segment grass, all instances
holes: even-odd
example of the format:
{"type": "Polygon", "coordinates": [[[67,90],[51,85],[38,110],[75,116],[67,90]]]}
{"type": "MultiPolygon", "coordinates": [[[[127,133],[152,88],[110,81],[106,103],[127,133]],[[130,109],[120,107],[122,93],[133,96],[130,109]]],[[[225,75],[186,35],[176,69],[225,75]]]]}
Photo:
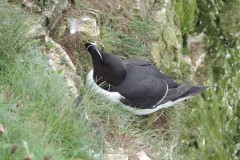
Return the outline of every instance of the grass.
{"type": "MultiPolygon", "coordinates": [[[[19,9],[13,10],[13,5],[4,4],[0,9],[1,16],[0,20],[1,26],[1,43],[0,47],[1,67],[0,119],[0,123],[7,131],[0,135],[0,150],[1,158],[6,159],[22,159],[29,156],[32,159],[41,159],[49,157],[51,159],[104,159],[103,154],[107,148],[116,148],[121,147],[125,148],[129,155],[133,155],[141,149],[147,150],[150,148],[153,158],[167,156],[168,147],[162,146],[160,152],[158,147],[166,143],[162,133],[165,129],[161,127],[152,128],[150,124],[154,124],[159,115],[157,114],[150,117],[137,117],[125,110],[119,105],[113,104],[107,100],[89,91],[88,87],[81,87],[79,92],[82,96],[83,101],[80,107],[75,108],[74,100],[71,96],[69,91],[60,74],[52,72],[49,68],[42,55],[41,42],[37,40],[27,37],[27,33],[31,24],[31,16],[26,14],[19,9]],[[16,151],[11,151],[17,145],[16,151]],[[28,22],[23,20],[29,19],[28,22]],[[7,26],[6,22],[10,22],[7,26]],[[128,142],[132,142],[131,146],[128,142]]],[[[85,68],[81,71],[85,74],[85,68]]],[[[163,125],[165,118],[163,118],[163,125]]]]}
{"type": "MultiPolygon", "coordinates": [[[[21,17],[16,17],[16,13],[11,10],[15,9],[22,14],[18,8],[12,6],[12,8],[7,8],[1,7],[0,9],[1,15],[2,15],[0,19],[1,21],[1,35],[0,40],[1,44],[0,49],[1,55],[0,66],[1,70],[3,70],[7,67],[8,63],[11,63],[13,62],[13,57],[20,53],[21,54],[27,45],[29,41],[28,39],[24,38],[24,35],[28,34],[27,33],[27,32],[24,28],[28,26],[22,22],[26,17],[25,15],[19,16],[21,17]],[[16,26],[11,31],[9,30],[12,25],[16,26]],[[6,61],[8,62],[7,64],[6,61]]],[[[31,23],[31,22],[32,21],[28,22],[31,23]]]]}
{"type": "Polygon", "coordinates": [[[49,8],[50,6],[54,1],[52,0],[40,0],[39,3],[39,5],[43,8],[49,8]]]}
{"type": "MultiPolygon", "coordinates": [[[[213,82],[213,86],[205,95],[205,100],[201,99],[196,103],[194,108],[187,112],[191,113],[189,119],[183,120],[187,126],[185,131],[180,135],[182,135],[181,139],[188,143],[194,140],[198,147],[194,146],[189,147],[188,155],[194,159],[198,159],[203,156],[206,159],[239,159],[239,149],[236,144],[239,144],[239,132],[238,134],[239,126],[239,99],[233,97],[238,97],[240,93],[237,89],[239,85],[239,69],[240,67],[239,62],[234,61],[237,56],[238,58],[239,49],[235,48],[229,48],[221,44],[222,45],[217,46],[217,55],[215,50],[215,55],[213,59],[210,59],[207,66],[209,83],[213,82]],[[226,58],[226,53],[230,54],[232,58],[226,58]],[[219,72],[220,69],[224,72],[219,72]],[[234,70],[232,67],[234,64],[234,70]]],[[[187,146],[184,144],[185,148],[187,146]]]]}
{"type": "Polygon", "coordinates": [[[175,4],[174,4],[176,15],[177,13],[180,23],[180,27],[181,33],[183,37],[183,46],[186,48],[187,39],[188,35],[193,29],[194,26],[196,22],[197,16],[196,17],[197,8],[197,4],[196,0],[190,0],[192,1],[186,0],[177,0],[179,1],[174,1],[175,4]]]}
{"type": "Polygon", "coordinates": [[[24,23],[23,19],[30,18],[19,10],[13,10],[13,6],[4,3],[0,8],[1,16],[0,20],[1,26],[1,41],[0,49],[1,65],[1,82],[0,86],[1,90],[0,97],[0,123],[7,131],[0,135],[0,150],[1,158],[6,159],[22,159],[27,156],[38,159],[42,159],[49,156],[52,159],[70,159],[77,158],[92,159],[89,151],[101,148],[101,144],[99,144],[101,137],[94,133],[95,131],[87,121],[81,109],[74,107],[74,99],[70,97],[70,93],[61,76],[56,73],[52,73],[48,68],[47,64],[41,57],[41,51],[38,46],[39,42],[26,37],[30,24],[24,23]],[[15,143],[18,147],[16,153],[12,154],[10,150],[15,143]]]}
{"type": "MultiPolygon", "coordinates": [[[[163,111],[147,117],[137,117],[132,115],[121,109],[121,106],[111,104],[110,106],[106,105],[107,101],[95,101],[96,97],[92,98],[91,100],[87,100],[88,96],[80,91],[86,100],[88,102],[83,102],[84,106],[92,105],[97,103],[99,108],[95,108],[95,114],[90,111],[89,116],[97,117],[99,122],[102,126],[102,128],[105,132],[104,136],[107,142],[110,143],[113,148],[117,148],[120,146],[124,146],[125,150],[132,153],[132,154],[138,152],[142,145],[138,145],[134,142],[129,148],[129,141],[139,141],[143,143],[143,146],[152,148],[151,151],[152,155],[155,159],[159,159],[163,157],[168,157],[173,151],[169,149],[171,145],[167,136],[168,132],[167,125],[169,117],[172,113],[171,109],[163,111]]],[[[123,22],[118,19],[122,16],[113,11],[106,11],[100,14],[99,24],[101,32],[100,39],[97,39],[105,46],[100,46],[105,50],[115,54],[123,58],[142,58],[152,60],[151,51],[151,41],[157,40],[158,34],[155,22],[153,20],[153,15],[150,15],[148,19],[146,20],[138,16],[124,18],[124,22],[123,22]],[[122,23],[128,23],[126,25],[122,26],[122,23]]],[[[81,64],[85,64],[86,60],[88,63],[89,57],[85,57],[86,51],[81,49],[79,55],[74,56],[76,61],[84,61],[81,64]]],[[[80,75],[86,75],[80,64],[78,70],[80,75]]],[[[84,6],[88,6],[90,8],[95,8],[88,3],[85,5],[78,6],[84,11],[84,6]]],[[[88,67],[92,64],[87,64],[88,67]]]]}
{"type": "Polygon", "coordinates": [[[239,73],[240,64],[239,59],[239,38],[236,38],[234,34],[237,28],[235,24],[240,20],[236,18],[239,13],[235,6],[240,2],[236,1],[228,2],[224,3],[216,1],[208,2],[202,1],[197,4],[200,8],[199,21],[203,22],[195,29],[202,31],[204,24],[210,24],[204,27],[206,37],[205,44],[207,53],[205,67],[203,73],[208,79],[206,83],[211,85],[211,88],[204,92],[203,98],[199,98],[194,101],[191,108],[189,108],[182,113],[184,118],[176,118],[173,127],[178,131],[179,137],[179,143],[176,156],[177,159],[215,159],[220,160],[232,159],[236,160],[240,158],[239,142],[240,144],[239,127],[240,118],[239,105],[239,73]],[[218,13],[218,11],[222,11],[220,16],[217,14],[209,15],[209,12],[218,13]],[[220,18],[217,22],[212,16],[220,18]],[[228,23],[228,27],[224,29],[226,21],[228,23]],[[218,26],[219,20],[221,28],[218,26]],[[228,16],[232,14],[231,18],[228,16]]]}
{"type": "Polygon", "coordinates": [[[221,45],[219,45],[217,54],[213,58],[209,59],[207,67],[208,83],[213,83],[212,88],[205,92],[205,98],[203,99],[198,98],[193,105],[194,106],[186,111],[189,115],[184,116],[180,121],[181,126],[179,142],[183,142],[178,146],[180,155],[184,155],[181,159],[191,158],[192,159],[239,159],[239,149],[236,144],[239,144],[239,107],[239,99],[237,98],[240,94],[238,90],[239,82],[239,62],[235,60],[238,55],[238,50],[221,45]],[[225,52],[230,52],[231,58],[225,58],[225,52]],[[216,72],[216,67],[218,72],[220,68],[224,70],[222,73],[216,72]],[[215,78],[214,74],[218,74],[219,78],[215,78]],[[235,70],[230,66],[234,65],[235,70]]]}
{"type": "Polygon", "coordinates": [[[101,28],[101,41],[104,45],[107,50],[120,56],[130,58],[144,58],[151,59],[151,49],[150,42],[156,38],[157,36],[156,29],[149,21],[145,21],[137,17],[130,20],[129,23],[128,27],[125,27],[125,32],[122,27],[122,29],[117,29],[117,30],[105,24],[101,28]]]}
{"type": "MultiPolygon", "coordinates": [[[[100,37],[98,41],[105,45],[101,47],[106,50],[124,58],[132,58],[134,57],[151,59],[151,43],[153,40],[157,40],[158,36],[156,23],[152,14],[152,12],[148,12],[148,19],[145,19],[140,16],[141,15],[133,14],[131,10],[130,11],[131,5],[126,1],[119,2],[121,6],[127,10],[122,11],[122,12],[118,10],[113,2],[104,2],[100,3],[96,2],[90,2],[84,1],[82,2],[76,1],[76,5],[79,10],[86,10],[90,8],[95,9],[101,9],[97,20],[101,33],[100,37]]],[[[145,8],[150,10],[152,6],[145,8]]]]}
{"type": "MultiPolygon", "coordinates": [[[[163,157],[169,157],[173,152],[171,148],[171,141],[168,137],[168,129],[167,127],[169,118],[172,112],[171,109],[145,117],[137,117],[125,111],[118,105],[114,105],[104,100],[99,100],[94,96],[93,98],[87,96],[84,91],[80,91],[80,92],[84,99],[83,103],[85,107],[89,106],[90,110],[86,112],[91,121],[98,124],[94,126],[102,126],[103,134],[105,140],[108,145],[106,147],[110,147],[114,148],[123,147],[131,156],[143,148],[150,148],[150,155],[155,159],[159,159],[163,157]],[[93,108],[94,104],[97,104],[97,108],[93,108]],[[132,141],[131,145],[128,144],[132,141]]],[[[145,20],[138,16],[128,18],[124,19],[128,26],[122,26],[122,21],[119,21],[120,15],[116,16],[114,12],[108,11],[110,12],[104,11],[108,16],[102,15],[100,17],[99,24],[101,31],[100,39],[97,39],[105,46],[102,46],[104,50],[114,53],[123,58],[137,58],[152,59],[150,52],[151,52],[151,42],[157,39],[158,34],[153,20],[153,15],[149,16],[149,19],[145,20]]],[[[74,59],[77,63],[78,67],[78,73],[84,77],[90,68],[89,60],[90,58],[84,49],[80,49],[78,54],[74,54],[74,59]]],[[[80,45],[84,45],[84,41],[80,41],[80,45]]],[[[89,3],[85,6],[91,7],[89,3]]],[[[81,7],[85,7],[83,3],[81,7]]],[[[175,142],[173,144],[174,147],[175,142]]]]}
{"type": "MultiPolygon", "coordinates": [[[[52,72],[44,59],[42,45],[49,45],[26,36],[31,24],[31,16],[8,4],[2,4],[0,8],[0,75],[0,130],[2,125],[7,132],[0,134],[0,154],[2,159],[22,159],[28,155],[32,159],[81,159],[105,159],[106,150],[110,148],[116,149],[122,147],[129,156],[133,158],[138,151],[143,150],[153,159],[239,159],[239,114],[238,99],[233,97],[239,97],[239,65],[238,58],[239,48],[231,48],[221,43],[209,48],[209,54],[205,69],[208,79],[206,83],[211,85],[218,84],[216,88],[211,88],[201,96],[172,108],[163,110],[149,116],[136,116],[126,110],[119,104],[114,104],[100,96],[91,92],[88,87],[79,87],[79,92],[83,100],[79,107],[75,107],[75,102],[62,78],[60,73],[52,72]],[[230,53],[230,57],[226,58],[226,53],[230,53]],[[14,152],[15,145],[19,146],[14,152]],[[217,50],[213,50],[216,46],[217,50]]],[[[126,17],[125,21],[127,25],[123,27],[118,14],[110,11],[100,19],[101,35],[99,41],[104,44],[103,48],[123,58],[137,58],[152,59],[150,43],[158,40],[158,30],[152,20],[153,16],[149,11],[149,19],[145,19],[138,15],[126,17]]],[[[81,47],[86,40],[82,39],[75,44],[79,49],[71,55],[77,65],[79,75],[84,79],[91,66],[90,56],[81,47]]],[[[168,70],[180,70],[173,65],[168,70]]],[[[89,7],[90,3],[83,4],[79,7],[89,7]]],[[[167,60],[163,65],[170,64],[167,60]]]]}
{"type": "Polygon", "coordinates": [[[164,137],[168,134],[168,131],[164,128],[166,123],[167,118],[167,114],[162,112],[151,116],[136,116],[131,113],[127,111],[119,104],[114,104],[100,95],[89,92],[88,88],[82,88],[80,91],[83,96],[82,106],[87,116],[89,121],[97,131],[96,132],[101,135],[103,139],[102,143],[104,143],[103,151],[109,148],[113,148],[116,151],[119,147],[124,148],[126,155],[133,156],[142,149],[149,152],[152,158],[157,159],[161,157],[167,157],[169,153],[168,148],[168,143],[164,137]],[[157,126],[158,123],[162,123],[164,126],[157,126]],[[162,116],[161,120],[158,119],[161,114],[162,116]],[[151,125],[156,124],[155,128],[151,125]],[[158,122],[156,123],[156,119],[158,122]],[[161,148],[161,150],[158,149],[161,148]]]}
{"type": "MultiPolygon", "coordinates": [[[[239,88],[239,65],[238,58],[239,48],[235,47],[231,48],[218,39],[212,39],[215,44],[211,47],[207,46],[208,50],[207,60],[204,69],[208,80],[204,83],[212,87],[206,91],[202,95],[195,98],[187,103],[177,106],[171,109],[162,111],[147,117],[136,117],[126,112],[118,105],[113,105],[105,100],[99,99],[92,95],[89,96],[82,92],[86,99],[83,103],[90,118],[89,118],[95,126],[100,126],[105,142],[110,143],[111,147],[116,148],[138,139],[146,146],[150,146],[153,148],[152,153],[153,159],[162,159],[166,158],[179,159],[239,159],[239,106],[238,108],[239,100],[239,91],[235,88],[239,88]],[[93,104],[98,104],[96,108],[92,109],[93,104]],[[227,53],[230,53],[230,58],[226,58],[227,53]]],[[[123,58],[142,58],[151,59],[149,44],[155,40],[155,24],[150,23],[149,21],[138,16],[132,17],[128,17],[124,20],[127,25],[123,26],[116,12],[110,11],[105,15],[100,15],[103,17],[100,21],[101,33],[100,41],[104,44],[103,48],[123,58]]],[[[169,72],[181,72],[178,67],[180,65],[173,65],[169,59],[169,52],[163,54],[168,61],[164,61],[161,65],[169,64],[168,67],[169,72]]],[[[124,148],[133,154],[140,148],[134,143],[130,143],[136,145],[124,148]]],[[[170,36],[177,36],[170,33],[174,29],[163,32],[166,39],[170,36]]],[[[190,32],[192,24],[186,24],[188,26],[181,29],[185,32],[190,32]]],[[[176,42],[171,42],[171,37],[168,41],[171,45],[165,47],[170,50],[170,47],[175,47],[176,42]]],[[[179,7],[182,12],[182,7],[182,2],[179,7]]],[[[193,16],[191,23],[195,20],[193,15],[189,16],[193,16]]],[[[187,67],[182,66],[181,70],[187,67]]],[[[205,43],[208,45],[211,41],[205,43]]]]}
{"type": "MultiPolygon", "coordinates": [[[[177,118],[174,126],[179,132],[179,139],[178,154],[175,155],[179,159],[215,159],[220,160],[231,159],[239,159],[240,152],[239,147],[240,140],[239,139],[239,122],[240,117],[239,106],[239,74],[240,62],[238,61],[239,55],[239,46],[240,42],[232,32],[235,32],[235,29],[231,30],[224,28],[220,30],[216,26],[218,22],[214,22],[206,28],[205,34],[207,35],[205,42],[207,53],[205,67],[203,72],[207,77],[207,84],[213,86],[205,92],[203,98],[199,98],[193,103],[193,107],[183,111],[188,114],[183,117],[185,118],[177,118]],[[233,37],[228,37],[231,33],[233,37]],[[225,33],[226,37],[221,33],[225,33]]],[[[205,13],[211,12],[213,9],[221,10],[225,10],[219,18],[222,24],[229,20],[229,24],[234,24],[233,27],[235,26],[238,10],[233,10],[236,8],[226,9],[230,6],[233,6],[235,2],[224,3],[214,1],[209,4],[204,2],[199,4],[207,6],[208,5],[212,6],[207,11],[205,10],[200,15],[200,20],[205,23],[209,23],[209,19],[213,20],[210,15],[205,13]],[[226,15],[230,14],[229,12],[234,13],[233,18],[226,20],[226,15]],[[213,8],[217,6],[220,8],[213,8]],[[220,3],[219,6],[216,4],[220,3]],[[216,3],[215,5],[211,3],[216,3]]],[[[199,26],[198,30],[200,28],[203,26],[199,26]]]]}

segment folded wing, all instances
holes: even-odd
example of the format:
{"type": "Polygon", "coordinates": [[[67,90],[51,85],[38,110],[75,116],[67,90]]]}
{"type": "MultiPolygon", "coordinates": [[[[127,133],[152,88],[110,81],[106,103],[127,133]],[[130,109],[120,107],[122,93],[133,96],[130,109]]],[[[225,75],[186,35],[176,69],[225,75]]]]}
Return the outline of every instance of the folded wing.
{"type": "Polygon", "coordinates": [[[155,105],[156,104],[162,101],[166,95],[168,91],[168,87],[167,83],[163,80],[159,78],[151,77],[149,77],[149,78],[136,83],[137,84],[122,91],[121,90],[118,90],[119,93],[125,97],[126,98],[121,100],[125,105],[129,105],[136,108],[141,108],[141,109],[154,107],[155,105]]]}

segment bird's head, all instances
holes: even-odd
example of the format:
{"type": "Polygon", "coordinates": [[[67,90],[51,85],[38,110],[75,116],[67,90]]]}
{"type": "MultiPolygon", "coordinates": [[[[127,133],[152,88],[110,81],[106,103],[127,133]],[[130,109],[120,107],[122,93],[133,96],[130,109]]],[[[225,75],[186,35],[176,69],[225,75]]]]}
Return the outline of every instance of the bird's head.
{"type": "Polygon", "coordinates": [[[93,60],[99,61],[103,61],[103,59],[102,55],[98,49],[97,50],[96,43],[85,43],[85,47],[87,50],[91,55],[93,60]]]}
{"type": "Polygon", "coordinates": [[[118,85],[125,78],[126,74],[126,68],[121,59],[114,55],[97,49],[96,44],[97,43],[87,43],[86,42],[85,47],[90,54],[92,59],[94,72],[94,78],[97,78],[99,83],[104,82],[106,82],[111,85],[114,86],[118,85]]]}

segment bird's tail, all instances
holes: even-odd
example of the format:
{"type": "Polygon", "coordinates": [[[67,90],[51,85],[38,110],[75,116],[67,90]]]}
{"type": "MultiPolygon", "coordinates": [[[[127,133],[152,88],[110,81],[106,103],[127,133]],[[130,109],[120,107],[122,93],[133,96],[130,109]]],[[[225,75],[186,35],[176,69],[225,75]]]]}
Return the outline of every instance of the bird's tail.
{"type": "Polygon", "coordinates": [[[194,96],[200,93],[202,93],[200,92],[210,87],[208,86],[192,86],[189,90],[180,96],[179,98],[190,96],[194,96]]]}
{"type": "Polygon", "coordinates": [[[169,101],[175,102],[173,101],[180,101],[188,99],[200,93],[204,90],[208,88],[210,86],[194,86],[192,82],[188,82],[184,84],[179,86],[180,87],[175,88],[171,88],[169,89],[167,94],[164,99],[159,103],[161,104],[165,103],[169,101]]]}

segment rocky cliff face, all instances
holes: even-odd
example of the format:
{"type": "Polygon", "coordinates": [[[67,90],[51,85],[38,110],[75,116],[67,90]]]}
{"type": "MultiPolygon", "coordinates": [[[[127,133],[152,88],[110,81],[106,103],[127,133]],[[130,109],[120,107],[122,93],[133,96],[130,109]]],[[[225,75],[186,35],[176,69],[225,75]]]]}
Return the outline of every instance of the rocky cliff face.
{"type": "MultiPolygon", "coordinates": [[[[36,13],[35,19],[36,23],[34,24],[29,32],[29,36],[38,38],[43,41],[42,50],[43,57],[47,57],[48,64],[50,69],[62,76],[69,87],[70,95],[75,98],[78,97],[79,89],[83,84],[86,73],[90,70],[91,66],[90,60],[85,51],[83,44],[88,41],[97,41],[102,49],[116,54],[122,58],[140,58],[149,60],[163,71],[174,77],[179,81],[184,81],[192,77],[194,69],[190,58],[182,55],[183,45],[180,23],[174,7],[175,1],[166,0],[160,2],[155,0],[147,1],[140,0],[130,1],[113,1],[105,0],[101,1],[93,0],[79,1],[57,0],[50,3],[28,0],[22,1],[22,8],[31,13],[36,13]],[[70,29],[70,24],[76,24],[75,29],[70,29]],[[76,32],[75,34],[70,34],[76,32]]],[[[136,154],[128,156],[122,148],[115,150],[111,149],[107,150],[105,154],[108,159],[129,159],[151,159],[148,157],[158,157],[161,153],[152,153],[149,146],[144,146],[143,142],[133,142],[136,148],[136,154]]],[[[128,150],[127,142],[123,142],[126,150],[128,150]]],[[[168,147],[162,147],[162,150],[168,150],[168,147]]],[[[125,137],[121,137],[123,140],[125,137]]]]}
{"type": "MultiPolygon", "coordinates": [[[[103,45],[105,50],[110,51],[124,57],[138,57],[151,60],[154,63],[164,72],[174,77],[179,81],[184,81],[191,78],[194,70],[191,64],[190,58],[182,55],[182,36],[178,17],[175,13],[174,9],[175,1],[166,0],[161,2],[155,1],[146,1],[138,0],[131,2],[125,2],[105,1],[99,2],[94,0],[81,2],[75,1],[70,2],[66,0],[62,0],[60,1],[55,1],[46,9],[42,9],[41,23],[44,31],[49,34],[43,32],[37,34],[49,35],[62,46],[74,62],[75,57],[72,54],[77,51],[81,53],[83,48],[78,46],[84,43],[80,43],[87,40],[98,41],[103,45]],[[75,19],[76,19],[78,36],[74,35],[70,35],[69,29],[69,25],[75,19]],[[67,43],[71,40],[71,44],[67,43]]],[[[37,4],[33,5],[35,1],[24,1],[24,5],[27,9],[34,10],[31,6],[36,6],[37,4]]]]}
{"type": "MultiPolygon", "coordinates": [[[[49,72],[56,72],[57,77],[63,78],[68,85],[69,92],[64,92],[70,100],[77,98],[82,89],[85,81],[86,74],[91,68],[90,58],[82,45],[88,41],[96,41],[103,50],[111,52],[123,58],[141,58],[149,60],[162,70],[179,81],[183,81],[197,77],[199,84],[207,78],[198,73],[202,71],[208,74],[207,84],[214,85],[214,89],[207,92],[188,107],[187,112],[178,110],[181,106],[173,110],[184,119],[181,123],[181,118],[176,118],[174,131],[177,130],[175,134],[183,134],[173,138],[168,142],[170,138],[166,135],[169,130],[169,117],[165,116],[164,111],[146,118],[136,118],[123,112],[108,107],[113,105],[104,103],[99,106],[99,101],[92,98],[79,108],[85,121],[96,129],[96,134],[101,134],[101,148],[103,142],[105,148],[101,149],[106,159],[161,159],[174,159],[173,154],[177,155],[175,149],[179,148],[182,159],[189,158],[189,153],[197,158],[201,156],[218,157],[239,157],[239,126],[239,122],[235,120],[239,118],[239,99],[231,97],[239,97],[239,64],[238,60],[239,56],[239,0],[229,2],[222,0],[177,0],[136,0],[132,1],[114,0],[40,0],[25,0],[21,1],[15,0],[5,0],[0,3],[15,3],[7,9],[17,11],[22,10],[29,14],[24,22],[35,21],[27,35],[30,37],[34,37],[40,41],[38,51],[38,58],[46,60],[48,64],[46,68],[46,78],[49,72]],[[192,30],[195,23],[198,34],[193,34],[192,30]],[[205,58],[209,64],[202,65],[205,58]],[[98,109],[88,110],[88,108],[100,107],[98,109]],[[76,24],[74,28],[70,29],[71,24],[76,24]],[[145,139],[139,138],[141,133],[145,139]],[[161,141],[154,146],[155,141],[161,141]],[[94,117],[96,121],[90,122],[94,117]],[[186,117],[181,116],[184,112],[186,117]],[[130,129],[129,133],[124,131],[130,129]]],[[[95,152],[90,147],[85,150],[91,157],[99,158],[100,154],[95,152]]],[[[10,98],[12,93],[7,90],[1,93],[0,100],[10,98]]],[[[8,14],[2,14],[0,20],[6,29],[9,24],[4,18],[8,14]]],[[[0,136],[6,133],[6,126],[0,124],[0,136]]],[[[9,50],[6,45],[2,50],[9,50]]],[[[71,130],[79,126],[77,123],[71,130]]],[[[15,110],[20,105],[16,103],[15,110]]],[[[3,7],[0,12],[5,13],[3,7]]],[[[53,107],[57,106],[54,100],[53,107]]],[[[66,141],[72,138],[66,137],[66,141]]],[[[73,151],[79,152],[79,148],[73,151]]],[[[89,98],[83,94],[85,99],[89,98]]],[[[25,98],[29,99],[30,94],[25,98]]],[[[67,103],[62,104],[68,107],[67,103]]],[[[47,145],[51,141],[46,141],[47,145]]]]}

